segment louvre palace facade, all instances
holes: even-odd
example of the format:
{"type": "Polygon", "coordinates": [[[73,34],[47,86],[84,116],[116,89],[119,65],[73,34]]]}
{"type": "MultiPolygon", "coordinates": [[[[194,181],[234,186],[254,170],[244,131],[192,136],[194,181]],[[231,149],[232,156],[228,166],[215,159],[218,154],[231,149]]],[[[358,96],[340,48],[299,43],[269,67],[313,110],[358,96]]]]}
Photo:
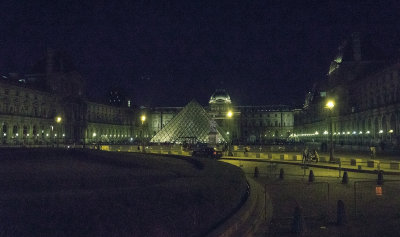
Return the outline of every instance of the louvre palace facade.
{"type": "MultiPolygon", "coordinates": [[[[210,119],[215,122],[217,130],[221,129],[224,134],[221,134],[221,140],[225,141],[230,141],[236,144],[268,144],[286,140],[293,132],[293,126],[294,122],[293,111],[289,106],[282,105],[248,106],[242,106],[233,104],[229,95],[224,89],[218,89],[211,95],[208,106],[203,107],[210,119]]],[[[157,107],[143,112],[149,114],[148,134],[154,136],[164,129],[170,121],[174,123],[174,118],[178,119],[182,118],[177,116],[184,108],[180,107],[157,107]]],[[[178,142],[191,142],[191,136],[186,134],[179,137],[175,137],[173,141],[178,142]]],[[[196,119],[189,116],[191,119],[181,119],[184,124],[196,119]]],[[[155,142],[169,142],[166,140],[152,140],[155,142]]],[[[204,130],[204,127],[198,127],[199,130],[204,130]]],[[[175,126],[181,126],[178,122],[175,126]]],[[[205,124],[207,130],[209,125],[205,124]]]]}
{"type": "Polygon", "coordinates": [[[2,127],[1,144],[6,145],[45,145],[62,143],[73,144],[85,144],[93,142],[124,142],[133,137],[134,113],[133,109],[126,107],[117,107],[89,101],[85,97],[85,83],[81,75],[75,70],[70,62],[60,53],[52,50],[48,50],[46,57],[35,65],[30,74],[21,75],[15,74],[2,75],[0,79],[0,123],[2,127]]]}
{"type": "Polygon", "coordinates": [[[293,137],[298,140],[326,144],[331,136],[336,149],[341,147],[354,148],[360,150],[364,150],[371,146],[375,146],[382,150],[388,149],[396,150],[400,141],[400,83],[399,79],[400,63],[396,58],[389,59],[381,54],[368,40],[363,38],[358,33],[354,33],[351,37],[341,44],[336,55],[332,61],[326,77],[323,81],[317,82],[306,96],[304,107],[294,111],[295,124],[293,137]],[[330,110],[325,106],[328,100],[334,101],[334,107],[330,110]]]}
{"type": "MultiPolygon", "coordinates": [[[[59,52],[49,49],[44,58],[37,63],[29,74],[20,75],[16,73],[10,73],[0,78],[0,121],[2,128],[1,145],[44,145],[67,144],[119,143],[148,142],[158,133],[173,120],[181,119],[180,123],[174,122],[175,126],[183,126],[194,123],[191,134],[180,135],[176,134],[166,140],[158,140],[157,142],[179,143],[186,142],[204,142],[204,138],[200,138],[200,132],[212,131],[212,126],[218,126],[219,142],[226,142],[260,144],[285,139],[293,132],[293,112],[288,106],[243,106],[233,105],[229,95],[225,90],[216,90],[210,99],[208,106],[202,107],[207,117],[215,125],[206,124],[193,118],[201,116],[200,114],[189,116],[177,116],[185,107],[168,107],[132,108],[129,103],[124,102],[118,103],[101,103],[87,99],[85,92],[85,80],[75,69],[69,58],[59,52]],[[146,117],[142,122],[141,117],[146,117]],[[229,111],[231,115],[227,116],[229,111]]],[[[189,109],[188,114],[193,114],[193,109],[189,109]]]]}

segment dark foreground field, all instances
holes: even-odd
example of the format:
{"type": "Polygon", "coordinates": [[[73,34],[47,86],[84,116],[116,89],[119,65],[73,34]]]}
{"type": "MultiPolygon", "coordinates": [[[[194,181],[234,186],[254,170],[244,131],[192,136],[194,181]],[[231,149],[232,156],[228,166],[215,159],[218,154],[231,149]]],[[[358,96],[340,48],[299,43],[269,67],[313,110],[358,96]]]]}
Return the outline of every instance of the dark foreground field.
{"type": "Polygon", "coordinates": [[[227,216],[239,205],[246,190],[246,182],[240,169],[227,164],[209,160],[191,160],[187,158],[164,157],[145,154],[117,153],[83,150],[7,150],[0,150],[0,236],[202,236],[227,216]]]}

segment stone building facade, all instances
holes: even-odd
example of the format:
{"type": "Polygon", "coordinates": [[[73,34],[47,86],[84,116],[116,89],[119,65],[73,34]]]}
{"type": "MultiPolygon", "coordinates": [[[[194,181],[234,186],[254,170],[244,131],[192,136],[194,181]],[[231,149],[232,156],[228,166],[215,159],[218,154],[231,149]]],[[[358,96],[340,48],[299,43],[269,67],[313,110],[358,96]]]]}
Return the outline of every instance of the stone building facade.
{"type": "Polygon", "coordinates": [[[339,48],[338,53],[332,62],[325,81],[316,84],[311,92],[307,94],[303,109],[295,113],[295,129],[296,139],[321,143],[327,143],[331,136],[336,146],[358,146],[361,150],[366,149],[370,146],[376,146],[382,149],[388,148],[397,149],[399,142],[400,126],[400,83],[399,79],[400,65],[399,61],[385,59],[380,53],[375,51],[373,46],[369,45],[367,41],[363,41],[359,34],[353,34],[351,38],[344,42],[339,48]],[[335,107],[330,111],[325,106],[327,100],[335,100],[335,107]],[[330,123],[332,123],[332,130],[331,134],[329,130],[330,123]]]}
{"type": "MultiPolygon", "coordinates": [[[[31,73],[23,75],[12,74],[4,75],[0,78],[0,122],[2,131],[1,138],[1,143],[5,145],[44,145],[69,144],[127,143],[149,141],[184,108],[182,107],[170,107],[134,108],[127,104],[114,103],[108,104],[91,101],[85,97],[85,80],[75,69],[73,63],[62,53],[52,50],[48,50],[47,55],[34,66],[31,73]]],[[[219,89],[210,98],[208,106],[203,107],[210,118],[217,123],[224,132],[223,136],[235,143],[257,144],[274,142],[278,140],[285,140],[293,131],[293,112],[286,106],[234,106],[227,91],[219,89]],[[232,112],[231,116],[227,116],[228,112],[232,112]]]]}
{"type": "MultiPolygon", "coordinates": [[[[239,106],[233,105],[229,95],[224,89],[218,89],[211,95],[208,106],[204,107],[210,118],[214,120],[225,132],[227,137],[235,144],[263,144],[272,143],[280,141],[285,141],[293,132],[293,126],[294,122],[293,111],[287,106],[282,105],[274,106],[239,106]],[[228,117],[228,112],[233,113],[228,117]]],[[[149,120],[148,122],[150,138],[156,134],[173,118],[182,110],[182,107],[158,107],[153,109],[143,110],[143,114],[148,114],[149,120]]]]}
{"type": "Polygon", "coordinates": [[[118,142],[126,142],[133,140],[135,121],[134,109],[113,106],[89,101],[85,96],[84,89],[84,80],[67,59],[60,53],[52,50],[48,50],[46,57],[35,65],[32,73],[21,76],[16,74],[3,75],[0,79],[0,122],[2,131],[1,138],[1,143],[5,145],[30,145],[79,144],[87,144],[103,142],[111,143],[118,142]]]}

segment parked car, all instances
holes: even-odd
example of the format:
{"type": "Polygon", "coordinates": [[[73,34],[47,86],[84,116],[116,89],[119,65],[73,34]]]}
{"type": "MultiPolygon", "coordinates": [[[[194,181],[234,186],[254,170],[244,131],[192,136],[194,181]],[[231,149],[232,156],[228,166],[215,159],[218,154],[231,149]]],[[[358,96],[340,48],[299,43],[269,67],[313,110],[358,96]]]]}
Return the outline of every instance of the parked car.
{"type": "Polygon", "coordinates": [[[209,158],[218,159],[222,157],[222,151],[219,151],[212,147],[200,147],[202,148],[197,148],[193,150],[192,155],[193,156],[201,157],[205,157],[209,158]]]}

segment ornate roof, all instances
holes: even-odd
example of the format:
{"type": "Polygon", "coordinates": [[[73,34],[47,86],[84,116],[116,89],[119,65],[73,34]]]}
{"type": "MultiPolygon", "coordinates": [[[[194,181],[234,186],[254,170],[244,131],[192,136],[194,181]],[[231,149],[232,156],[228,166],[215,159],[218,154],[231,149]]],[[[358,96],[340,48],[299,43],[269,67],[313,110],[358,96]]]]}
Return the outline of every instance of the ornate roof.
{"type": "Polygon", "coordinates": [[[371,62],[384,60],[385,56],[382,51],[373,44],[370,36],[362,35],[358,32],[354,32],[348,39],[344,40],[338,48],[338,52],[334,58],[331,62],[329,69],[328,74],[330,74],[340,67],[343,63],[352,62],[350,63],[363,61],[364,62],[371,62]]]}
{"type": "Polygon", "coordinates": [[[223,89],[217,89],[212,95],[210,98],[209,102],[210,104],[215,103],[220,103],[231,104],[231,100],[229,94],[223,89]]]}

